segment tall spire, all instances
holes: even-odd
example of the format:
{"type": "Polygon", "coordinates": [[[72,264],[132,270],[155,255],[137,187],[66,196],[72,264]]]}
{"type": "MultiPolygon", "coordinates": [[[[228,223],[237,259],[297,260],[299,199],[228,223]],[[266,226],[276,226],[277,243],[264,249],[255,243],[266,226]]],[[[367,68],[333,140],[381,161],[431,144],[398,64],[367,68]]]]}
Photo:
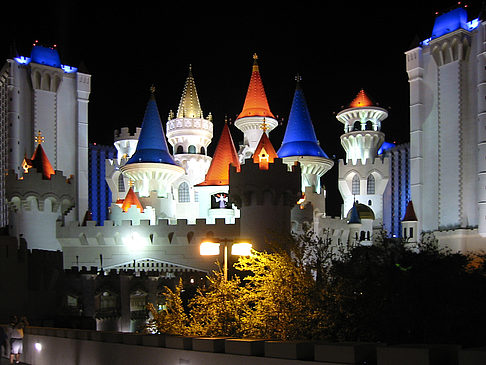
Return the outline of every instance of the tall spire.
{"type": "Polygon", "coordinates": [[[136,150],[127,163],[128,164],[149,162],[147,163],[162,163],[176,165],[172,157],[169,153],[165,135],[162,126],[154,94],[155,90],[154,87],[151,87],[151,95],[147,104],[136,150]]]}
{"type": "Polygon", "coordinates": [[[189,73],[185,85],[177,113],[177,118],[203,118],[203,113],[201,109],[197,92],[194,79],[192,72],[192,67],[193,66],[189,65],[189,73]]]}
{"type": "Polygon", "coordinates": [[[225,123],[224,127],[209,168],[204,182],[198,185],[229,185],[229,168],[230,164],[237,167],[238,172],[240,169],[240,165],[237,153],[227,123],[225,123]]]}
{"type": "Polygon", "coordinates": [[[241,112],[238,117],[239,118],[256,116],[267,117],[275,118],[270,110],[259,70],[259,67],[257,61],[258,57],[255,53],[253,56],[254,61],[252,69],[252,73],[243,108],[241,112]]]}
{"type": "Polygon", "coordinates": [[[301,79],[299,75],[296,78],[297,83],[293,101],[283,141],[281,146],[277,153],[280,158],[291,156],[315,156],[328,158],[320,146],[316,136],[310,115],[302,88],[300,84],[301,79]]]}

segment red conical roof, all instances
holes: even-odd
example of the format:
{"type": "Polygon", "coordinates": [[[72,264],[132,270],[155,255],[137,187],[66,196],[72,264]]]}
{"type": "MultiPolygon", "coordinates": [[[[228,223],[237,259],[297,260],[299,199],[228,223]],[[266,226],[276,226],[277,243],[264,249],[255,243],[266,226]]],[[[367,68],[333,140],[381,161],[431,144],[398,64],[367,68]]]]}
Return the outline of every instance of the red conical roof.
{"type": "Polygon", "coordinates": [[[268,169],[268,163],[273,163],[275,158],[278,158],[277,152],[275,150],[265,131],[264,131],[256,148],[253,155],[253,162],[259,164],[261,169],[268,169]]]}
{"type": "Polygon", "coordinates": [[[122,206],[122,210],[123,212],[127,212],[129,208],[133,205],[140,209],[140,212],[143,212],[143,207],[134,191],[133,191],[132,187],[130,187],[123,202],[122,206]]]}
{"type": "Polygon", "coordinates": [[[227,124],[225,124],[209,168],[204,182],[200,183],[201,186],[212,185],[229,185],[229,164],[236,166],[238,173],[240,170],[240,165],[237,153],[227,124]]]}
{"type": "Polygon", "coordinates": [[[371,100],[366,94],[362,88],[355,98],[350,104],[350,107],[354,108],[358,107],[362,107],[373,106],[374,104],[371,100]]]}
{"type": "Polygon", "coordinates": [[[268,117],[275,118],[270,110],[265,92],[260,74],[259,69],[257,62],[257,56],[253,55],[254,61],[251,78],[242,112],[239,115],[237,119],[245,117],[255,116],[268,117]]]}
{"type": "Polygon", "coordinates": [[[405,215],[402,221],[418,221],[418,220],[415,213],[412,201],[409,201],[407,205],[405,215]]]}
{"type": "Polygon", "coordinates": [[[48,158],[43,149],[41,144],[39,143],[31,158],[30,163],[32,167],[37,169],[37,171],[42,173],[44,179],[50,179],[52,175],[56,174],[48,158]]]}

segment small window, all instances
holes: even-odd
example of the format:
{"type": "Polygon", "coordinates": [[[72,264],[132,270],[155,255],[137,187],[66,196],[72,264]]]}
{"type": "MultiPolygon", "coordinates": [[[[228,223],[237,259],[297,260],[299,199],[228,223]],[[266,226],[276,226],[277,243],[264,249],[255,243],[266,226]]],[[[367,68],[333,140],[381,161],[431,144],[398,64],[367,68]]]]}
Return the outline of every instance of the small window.
{"type": "Polygon", "coordinates": [[[358,175],[356,174],[355,174],[352,180],[352,194],[355,195],[359,195],[360,193],[360,180],[358,175]]]}
{"type": "Polygon", "coordinates": [[[196,147],[194,145],[190,145],[188,149],[188,153],[193,154],[197,153],[196,152],[196,147]]]}
{"type": "Polygon", "coordinates": [[[356,121],[353,126],[353,131],[357,131],[361,130],[361,125],[360,121],[356,121]]]}
{"type": "Polygon", "coordinates": [[[125,192],[125,188],[124,179],[122,174],[120,174],[118,180],[118,188],[119,192],[125,192]]]}
{"type": "Polygon", "coordinates": [[[409,229],[409,233],[410,237],[413,237],[413,227],[410,227],[409,229]]]}
{"type": "Polygon", "coordinates": [[[205,155],[206,153],[205,148],[203,147],[201,147],[200,152],[200,154],[205,155]]]}
{"type": "Polygon", "coordinates": [[[189,188],[188,184],[185,182],[183,182],[179,185],[178,190],[178,201],[181,202],[188,202],[190,201],[189,188]]]}
{"type": "Polygon", "coordinates": [[[367,179],[367,194],[371,195],[374,194],[375,194],[375,179],[373,175],[371,174],[370,174],[367,179]]]}
{"type": "Polygon", "coordinates": [[[366,130],[373,130],[373,125],[371,121],[369,119],[366,123],[366,127],[365,125],[366,130]]]}
{"type": "Polygon", "coordinates": [[[183,152],[183,146],[179,145],[177,148],[176,153],[178,154],[182,154],[183,152]]]}

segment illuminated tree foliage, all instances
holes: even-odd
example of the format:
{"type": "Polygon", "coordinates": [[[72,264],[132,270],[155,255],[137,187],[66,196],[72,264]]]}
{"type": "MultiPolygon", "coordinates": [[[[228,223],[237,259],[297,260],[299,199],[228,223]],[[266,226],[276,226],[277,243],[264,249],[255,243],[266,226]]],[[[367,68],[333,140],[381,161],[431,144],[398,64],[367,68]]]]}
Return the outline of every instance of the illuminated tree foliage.
{"type": "Polygon", "coordinates": [[[247,337],[286,340],[306,339],[348,341],[377,341],[389,343],[455,343],[463,345],[484,345],[486,336],[486,318],[483,313],[486,302],[486,256],[481,254],[472,256],[440,250],[435,239],[424,239],[418,246],[410,247],[403,241],[382,236],[371,246],[334,247],[329,240],[306,234],[302,235],[295,246],[284,244],[285,248],[271,247],[272,252],[254,252],[251,256],[239,258],[234,267],[240,274],[226,281],[221,271],[210,274],[206,287],[199,289],[184,311],[181,298],[182,282],[173,291],[165,289],[166,309],[158,311],[150,307],[154,319],[153,324],[158,332],[189,335],[247,337]]]}

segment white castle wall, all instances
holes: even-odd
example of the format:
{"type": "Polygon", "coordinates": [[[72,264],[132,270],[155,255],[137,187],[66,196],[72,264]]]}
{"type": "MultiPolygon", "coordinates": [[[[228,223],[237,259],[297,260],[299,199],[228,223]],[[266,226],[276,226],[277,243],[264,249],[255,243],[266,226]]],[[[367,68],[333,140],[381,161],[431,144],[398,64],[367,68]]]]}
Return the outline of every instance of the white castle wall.
{"type": "Polygon", "coordinates": [[[210,237],[230,239],[237,239],[240,232],[239,219],[233,224],[227,224],[221,219],[217,219],[213,225],[199,218],[194,224],[190,224],[185,220],[159,220],[156,225],[150,225],[149,220],[143,220],[137,225],[128,220],[122,221],[120,225],[115,225],[113,221],[105,221],[103,226],[95,226],[96,222],[88,221],[85,227],[72,222],[63,225],[58,221],[57,226],[57,237],[61,245],[64,256],[64,267],[69,268],[77,265],[81,266],[116,267],[136,260],[149,259],[172,263],[179,266],[203,271],[207,271],[215,268],[214,264],[217,258],[212,256],[200,256],[199,251],[199,245],[205,238],[210,237]]]}

